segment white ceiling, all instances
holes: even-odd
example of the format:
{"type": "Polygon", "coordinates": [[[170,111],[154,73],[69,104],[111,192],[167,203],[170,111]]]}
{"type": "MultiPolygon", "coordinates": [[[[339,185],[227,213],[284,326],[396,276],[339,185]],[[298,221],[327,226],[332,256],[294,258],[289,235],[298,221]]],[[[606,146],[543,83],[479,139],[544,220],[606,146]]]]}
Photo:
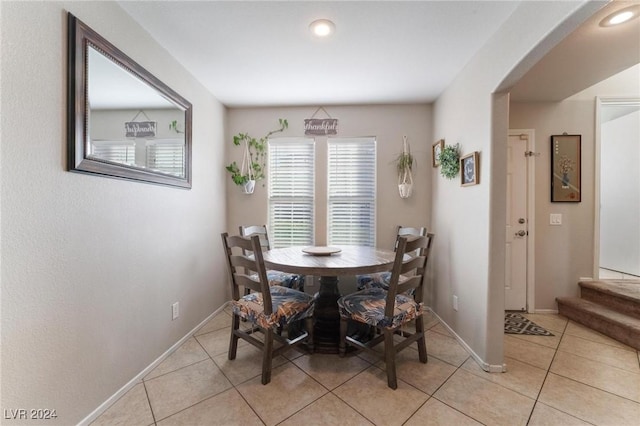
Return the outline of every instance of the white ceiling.
{"type": "Polygon", "coordinates": [[[180,1],[120,2],[121,6],[226,106],[314,105],[380,103],[422,103],[434,101],[473,56],[517,7],[519,1],[391,1],[373,2],[283,1],[279,2],[215,1],[186,2],[180,1]],[[329,39],[322,40],[312,37],[308,24],[319,18],[331,19],[336,25],[335,34],[329,39]]]}
{"type": "MultiPolygon", "coordinates": [[[[119,1],[120,5],[219,100],[229,107],[352,104],[426,103],[434,101],[515,9],[520,1],[245,1],[119,1]],[[335,33],[330,39],[320,40],[311,36],[308,25],[319,18],[331,19],[336,25],[335,33]]],[[[512,90],[512,100],[561,100],[640,61],[640,19],[623,29],[601,28],[597,24],[603,15],[640,1],[618,1],[610,3],[548,54],[512,90]]]]}

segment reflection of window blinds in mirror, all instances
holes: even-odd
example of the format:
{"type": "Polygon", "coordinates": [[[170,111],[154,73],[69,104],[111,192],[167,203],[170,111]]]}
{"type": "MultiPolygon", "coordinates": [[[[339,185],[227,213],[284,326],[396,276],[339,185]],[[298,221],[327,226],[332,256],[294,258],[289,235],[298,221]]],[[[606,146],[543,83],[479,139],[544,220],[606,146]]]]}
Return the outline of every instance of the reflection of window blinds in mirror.
{"type": "Polygon", "coordinates": [[[92,141],[91,154],[93,157],[97,157],[104,160],[131,165],[135,165],[135,142],[131,141],[121,141],[96,140],[92,141]]]}
{"type": "Polygon", "coordinates": [[[146,167],[151,169],[178,176],[184,177],[185,173],[184,166],[184,141],[177,139],[158,139],[151,141],[147,141],[146,146],[146,167]]]}

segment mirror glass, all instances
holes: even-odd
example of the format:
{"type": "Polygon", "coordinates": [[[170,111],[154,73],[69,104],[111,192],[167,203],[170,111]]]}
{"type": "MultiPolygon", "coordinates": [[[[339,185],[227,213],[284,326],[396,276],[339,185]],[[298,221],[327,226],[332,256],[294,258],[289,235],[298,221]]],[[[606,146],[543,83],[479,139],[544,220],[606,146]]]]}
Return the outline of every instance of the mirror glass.
{"type": "Polygon", "coordinates": [[[191,105],[165,85],[76,18],[69,15],[70,54],[69,115],[69,150],[70,170],[119,178],[190,188],[191,105]]]}

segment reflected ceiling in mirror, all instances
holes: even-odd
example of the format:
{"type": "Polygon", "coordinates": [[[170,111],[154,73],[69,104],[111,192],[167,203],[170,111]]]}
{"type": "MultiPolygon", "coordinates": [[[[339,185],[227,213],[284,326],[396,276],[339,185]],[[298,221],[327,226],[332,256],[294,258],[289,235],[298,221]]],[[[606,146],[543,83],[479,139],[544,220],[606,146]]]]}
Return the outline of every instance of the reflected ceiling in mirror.
{"type": "Polygon", "coordinates": [[[112,177],[187,188],[191,188],[191,104],[152,75],[71,14],[69,14],[69,170],[112,177]]]}

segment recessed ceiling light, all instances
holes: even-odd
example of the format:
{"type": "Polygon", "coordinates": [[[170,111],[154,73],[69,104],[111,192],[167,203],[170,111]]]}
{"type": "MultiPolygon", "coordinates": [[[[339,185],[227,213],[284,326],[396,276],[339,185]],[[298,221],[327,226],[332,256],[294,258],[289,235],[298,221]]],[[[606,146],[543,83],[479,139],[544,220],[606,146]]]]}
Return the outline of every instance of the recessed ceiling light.
{"type": "Polygon", "coordinates": [[[600,26],[607,27],[618,25],[629,21],[632,19],[637,18],[640,13],[640,6],[634,6],[619,10],[609,15],[600,21],[600,26]]]}
{"type": "Polygon", "coordinates": [[[315,36],[322,37],[326,37],[332,34],[335,29],[335,25],[332,21],[324,19],[318,19],[320,20],[313,21],[310,25],[310,29],[315,36]]]}

